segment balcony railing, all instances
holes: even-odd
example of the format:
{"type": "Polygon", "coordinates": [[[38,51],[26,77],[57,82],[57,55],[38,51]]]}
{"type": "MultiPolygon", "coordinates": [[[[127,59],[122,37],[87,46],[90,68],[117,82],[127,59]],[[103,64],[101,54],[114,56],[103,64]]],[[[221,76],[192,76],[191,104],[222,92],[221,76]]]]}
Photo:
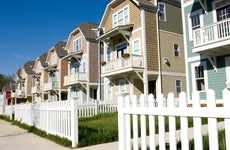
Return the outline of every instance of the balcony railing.
{"type": "Polygon", "coordinates": [[[34,87],[32,87],[32,91],[33,95],[35,93],[41,93],[41,88],[36,86],[34,87]]]}
{"type": "Polygon", "coordinates": [[[204,46],[205,45],[215,43],[223,40],[230,39],[230,19],[226,19],[228,20],[221,21],[214,24],[197,29],[193,31],[194,41],[194,47],[204,46]]]}
{"type": "Polygon", "coordinates": [[[55,90],[59,88],[59,84],[58,81],[51,81],[49,82],[44,84],[44,91],[55,90]]]}
{"type": "Polygon", "coordinates": [[[18,96],[24,96],[25,94],[25,90],[24,89],[22,90],[18,90],[17,93],[18,96]]]}
{"type": "Polygon", "coordinates": [[[64,85],[76,84],[77,83],[82,82],[86,82],[87,80],[87,73],[79,72],[72,74],[64,77],[64,85]]]}
{"type": "Polygon", "coordinates": [[[126,58],[122,58],[122,57],[115,60],[110,61],[105,64],[102,68],[102,73],[107,73],[121,70],[129,68],[134,68],[132,69],[136,68],[143,69],[144,67],[144,61],[143,56],[137,55],[130,55],[130,56],[126,58]]]}

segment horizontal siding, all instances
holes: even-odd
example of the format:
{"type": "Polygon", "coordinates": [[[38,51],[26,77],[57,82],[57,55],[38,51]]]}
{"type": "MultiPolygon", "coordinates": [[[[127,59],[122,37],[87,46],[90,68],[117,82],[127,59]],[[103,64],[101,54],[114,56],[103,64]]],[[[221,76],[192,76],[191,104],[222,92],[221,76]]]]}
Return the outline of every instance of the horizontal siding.
{"type": "Polygon", "coordinates": [[[147,12],[145,12],[146,34],[146,46],[147,64],[147,69],[150,70],[158,70],[158,45],[157,38],[156,21],[156,15],[150,12],[145,11],[147,12]],[[153,18],[154,19],[149,19],[149,18],[153,18]]]}

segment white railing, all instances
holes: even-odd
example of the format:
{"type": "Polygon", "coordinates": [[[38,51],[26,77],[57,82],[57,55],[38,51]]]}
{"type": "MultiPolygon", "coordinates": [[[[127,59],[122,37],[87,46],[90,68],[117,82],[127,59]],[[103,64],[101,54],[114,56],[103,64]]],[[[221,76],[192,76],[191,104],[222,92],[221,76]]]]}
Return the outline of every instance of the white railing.
{"type": "Polygon", "coordinates": [[[24,89],[22,90],[18,90],[17,93],[18,96],[24,96],[25,94],[25,90],[24,89]]]}
{"type": "Polygon", "coordinates": [[[227,39],[228,38],[230,38],[230,19],[226,19],[228,20],[221,21],[211,25],[200,28],[197,29],[193,31],[194,39],[194,47],[201,46],[212,43],[227,39]]]}
{"type": "Polygon", "coordinates": [[[58,89],[59,86],[58,81],[51,81],[49,82],[44,84],[44,91],[52,90],[57,89],[58,89]]]}
{"type": "Polygon", "coordinates": [[[193,93],[193,106],[188,108],[187,104],[187,100],[186,95],[183,91],[180,95],[179,100],[179,107],[175,107],[174,99],[175,100],[173,93],[169,94],[167,99],[168,103],[168,107],[164,107],[163,102],[164,98],[162,94],[157,97],[158,106],[156,108],[154,105],[154,100],[153,95],[148,95],[147,105],[144,97],[142,94],[140,101],[141,105],[139,107],[137,104],[137,99],[135,95],[130,99],[128,95],[122,94],[118,99],[118,113],[119,145],[119,150],[131,150],[129,149],[138,150],[140,147],[142,150],[146,150],[148,146],[151,149],[155,149],[158,145],[160,150],[166,150],[166,143],[169,143],[169,147],[174,150],[178,148],[177,146],[177,142],[181,141],[181,149],[189,150],[189,140],[194,138],[194,148],[197,150],[202,150],[203,148],[202,133],[203,135],[202,128],[201,118],[208,118],[207,133],[209,136],[209,148],[215,150],[219,149],[217,118],[224,118],[225,139],[226,149],[229,150],[230,148],[230,100],[229,102],[230,95],[230,91],[226,89],[223,92],[224,107],[216,107],[215,91],[209,89],[207,96],[208,107],[200,107],[200,99],[199,92],[193,93]],[[168,134],[165,134],[165,119],[166,115],[169,119],[169,130],[168,134]],[[193,130],[189,130],[192,128],[188,128],[188,117],[193,117],[193,130]],[[176,132],[176,117],[180,117],[180,130],[176,132]],[[159,131],[156,137],[155,124],[156,124],[155,117],[158,117],[158,123],[159,131]],[[138,135],[138,116],[140,116],[140,138],[138,135]],[[149,123],[149,133],[148,136],[146,130],[147,128],[147,123],[149,123]],[[133,132],[131,135],[131,130],[133,132]]]}
{"type": "Polygon", "coordinates": [[[35,86],[33,87],[32,88],[32,93],[41,93],[42,92],[40,87],[35,86]]]}
{"type": "Polygon", "coordinates": [[[105,113],[110,113],[117,112],[117,103],[115,102],[103,102],[99,101],[101,102],[95,100],[94,102],[90,102],[82,104],[80,102],[78,105],[78,115],[79,119],[81,117],[90,117],[98,114],[105,113]]]}
{"type": "Polygon", "coordinates": [[[115,60],[113,60],[108,62],[103,66],[102,67],[102,73],[106,73],[116,71],[121,69],[130,68],[144,68],[143,56],[137,55],[131,55],[127,58],[122,58],[122,57],[115,60]]]}
{"type": "Polygon", "coordinates": [[[64,77],[64,84],[67,85],[79,82],[80,81],[85,81],[86,83],[87,79],[87,73],[79,72],[72,74],[64,77]]]}

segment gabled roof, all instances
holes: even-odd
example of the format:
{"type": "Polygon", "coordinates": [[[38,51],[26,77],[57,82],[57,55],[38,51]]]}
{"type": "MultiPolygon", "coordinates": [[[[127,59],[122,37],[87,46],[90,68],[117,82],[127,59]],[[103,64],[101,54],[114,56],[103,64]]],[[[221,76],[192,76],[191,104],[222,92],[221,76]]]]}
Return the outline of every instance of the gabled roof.
{"type": "Polygon", "coordinates": [[[97,39],[97,34],[94,29],[98,29],[98,24],[87,22],[82,23],[79,27],[78,27],[72,31],[69,35],[66,46],[68,49],[69,45],[69,44],[71,40],[72,35],[76,35],[74,34],[81,32],[86,40],[90,42],[97,42],[96,37],[97,39]]]}
{"type": "Polygon", "coordinates": [[[56,52],[58,57],[61,58],[67,55],[67,51],[65,50],[66,44],[66,42],[62,41],[60,41],[56,44],[55,45],[53,48],[54,48],[56,52]]]}
{"type": "Polygon", "coordinates": [[[26,73],[29,74],[33,74],[34,73],[33,69],[35,62],[33,61],[27,61],[29,62],[25,63],[23,67],[26,73]]]}
{"type": "Polygon", "coordinates": [[[46,63],[47,53],[44,53],[39,57],[40,61],[40,62],[43,68],[45,68],[49,65],[46,63]]]}
{"type": "MultiPolygon", "coordinates": [[[[138,7],[141,9],[143,9],[149,11],[155,12],[157,11],[157,7],[155,3],[155,0],[129,0],[132,2],[138,7]]],[[[103,16],[100,23],[99,28],[103,27],[106,21],[109,16],[108,16],[111,10],[114,6],[116,7],[120,3],[126,0],[112,0],[107,6],[105,11],[104,12],[103,16]]]]}
{"type": "Polygon", "coordinates": [[[89,22],[84,22],[86,23],[82,23],[79,27],[79,28],[85,37],[86,40],[91,41],[96,41],[97,35],[93,30],[93,29],[97,29],[98,28],[98,24],[91,23],[89,22]]]}

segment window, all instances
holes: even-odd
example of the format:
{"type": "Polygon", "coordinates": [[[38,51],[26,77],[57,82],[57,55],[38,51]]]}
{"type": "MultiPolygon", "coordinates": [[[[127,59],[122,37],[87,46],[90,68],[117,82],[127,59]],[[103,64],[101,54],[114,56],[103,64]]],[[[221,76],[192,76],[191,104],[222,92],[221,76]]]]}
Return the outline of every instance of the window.
{"type": "Polygon", "coordinates": [[[41,63],[39,63],[37,67],[37,69],[40,73],[41,69],[41,63]]]}
{"type": "Polygon", "coordinates": [[[107,61],[111,61],[112,55],[111,49],[108,49],[107,52],[107,61]]]}
{"type": "Polygon", "coordinates": [[[180,57],[180,49],[179,44],[174,44],[174,56],[176,57],[180,57]]]}
{"type": "Polygon", "coordinates": [[[160,2],[158,8],[159,6],[159,19],[162,21],[166,21],[166,9],[165,4],[161,3],[160,2]]]}
{"type": "Polygon", "coordinates": [[[57,58],[56,54],[53,54],[51,58],[52,60],[51,61],[51,65],[55,65],[57,62],[57,58]]]}
{"type": "Polygon", "coordinates": [[[230,18],[230,5],[223,7],[216,10],[217,16],[217,21],[220,21],[225,19],[230,18]]]}
{"type": "Polygon", "coordinates": [[[195,29],[200,27],[200,16],[201,15],[198,14],[194,15],[190,17],[191,19],[192,30],[193,29],[195,29]]]}
{"type": "Polygon", "coordinates": [[[107,84],[108,98],[110,101],[112,98],[112,83],[111,82],[107,84]]]}
{"type": "Polygon", "coordinates": [[[195,69],[195,75],[196,89],[198,91],[204,91],[205,89],[204,74],[204,68],[201,64],[200,66],[196,66],[195,69]]]}
{"type": "Polygon", "coordinates": [[[182,91],[182,81],[180,80],[176,80],[176,92],[179,93],[182,91]]]}
{"type": "Polygon", "coordinates": [[[123,8],[117,12],[113,14],[113,27],[114,27],[127,24],[129,21],[129,7],[127,6],[123,8]]]}
{"type": "Polygon", "coordinates": [[[82,40],[81,42],[81,37],[80,37],[74,41],[74,51],[78,51],[81,50],[81,44],[82,40]]]}
{"type": "Polygon", "coordinates": [[[127,53],[127,48],[128,44],[126,43],[122,43],[115,46],[117,47],[115,48],[117,52],[117,58],[120,58],[123,54],[127,53]]]}
{"type": "Polygon", "coordinates": [[[196,37],[196,39],[200,39],[201,34],[200,32],[196,32],[195,35],[194,34],[193,36],[193,30],[197,29],[198,28],[202,27],[203,23],[202,21],[203,19],[202,12],[201,8],[200,10],[195,11],[190,14],[188,14],[188,18],[189,22],[188,24],[189,28],[188,26],[189,30],[189,39],[192,40],[193,40],[193,39],[194,35],[196,37]]]}
{"type": "Polygon", "coordinates": [[[85,73],[86,73],[86,62],[83,62],[83,68],[82,72],[85,73]]]}
{"type": "Polygon", "coordinates": [[[124,80],[119,80],[119,91],[120,93],[124,93],[126,91],[125,88],[126,81],[124,80]]]}
{"type": "Polygon", "coordinates": [[[133,43],[133,54],[138,55],[140,55],[140,40],[138,39],[139,40],[134,40],[133,43]]]}

